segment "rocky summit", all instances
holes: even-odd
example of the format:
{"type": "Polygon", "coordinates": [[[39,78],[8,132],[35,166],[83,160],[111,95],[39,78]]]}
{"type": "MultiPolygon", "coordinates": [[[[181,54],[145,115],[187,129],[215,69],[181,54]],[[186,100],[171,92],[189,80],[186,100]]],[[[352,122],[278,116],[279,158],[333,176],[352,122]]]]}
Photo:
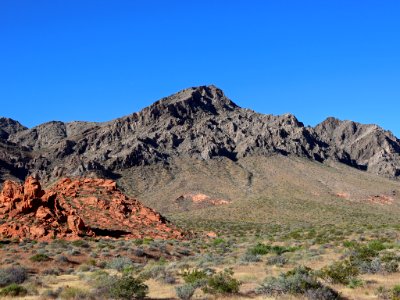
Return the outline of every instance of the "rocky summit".
{"type": "Polygon", "coordinates": [[[159,163],[167,166],[176,158],[190,158],[202,160],[211,160],[223,157],[235,162],[243,157],[280,155],[302,157],[320,162],[335,161],[366,171],[389,177],[396,178],[400,176],[400,142],[392,133],[374,125],[365,125],[350,121],[341,121],[331,117],[315,127],[306,127],[291,114],[278,116],[261,114],[238,106],[224,95],[223,91],[214,86],[201,86],[187,89],[160,100],[139,112],[104,123],[84,122],[74,122],[66,123],[55,121],[42,124],[30,129],[13,120],[5,118],[0,118],[0,181],[8,178],[23,180],[29,174],[38,175],[45,183],[66,176],[91,176],[119,179],[123,171],[134,167],[159,163]]]}
{"type": "Polygon", "coordinates": [[[77,239],[82,237],[137,238],[147,237],[165,239],[179,239],[184,236],[180,231],[170,224],[159,214],[134,199],[128,197],[118,190],[115,182],[111,180],[85,178],[72,180],[68,178],[63,178],[46,191],[42,190],[40,182],[32,177],[28,177],[23,185],[8,180],[4,182],[2,192],[0,196],[0,218],[2,222],[0,226],[0,238],[7,238],[47,240],[56,238],[77,239]]]}

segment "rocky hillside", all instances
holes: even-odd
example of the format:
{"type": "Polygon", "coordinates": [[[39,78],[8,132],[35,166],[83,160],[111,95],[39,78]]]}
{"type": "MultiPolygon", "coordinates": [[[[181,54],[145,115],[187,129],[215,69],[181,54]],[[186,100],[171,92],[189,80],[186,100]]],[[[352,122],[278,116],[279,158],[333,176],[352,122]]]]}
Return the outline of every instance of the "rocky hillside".
{"type": "Polygon", "coordinates": [[[140,238],[147,237],[166,239],[178,239],[183,237],[182,233],[152,209],[146,207],[136,200],[126,196],[118,190],[114,181],[101,179],[78,179],[72,180],[68,178],[61,179],[47,191],[42,190],[40,182],[32,177],[28,177],[23,185],[7,180],[0,195],[0,238],[15,238],[19,239],[26,238],[42,240],[50,240],[54,238],[76,239],[82,237],[140,238]]]}
{"type": "Polygon", "coordinates": [[[188,158],[202,160],[211,160],[223,157],[235,162],[245,157],[278,155],[302,157],[320,162],[337,161],[356,168],[381,175],[395,178],[400,176],[400,141],[389,132],[375,125],[367,125],[329,118],[314,128],[306,127],[293,116],[289,114],[278,116],[261,114],[239,107],[224,95],[222,91],[214,86],[203,86],[187,89],[160,100],[139,112],[105,123],[81,122],[50,122],[28,129],[16,121],[4,118],[0,118],[0,181],[10,178],[22,180],[29,174],[36,174],[47,183],[64,176],[93,176],[117,179],[130,168],[158,163],[168,166],[176,159],[188,158]]]}

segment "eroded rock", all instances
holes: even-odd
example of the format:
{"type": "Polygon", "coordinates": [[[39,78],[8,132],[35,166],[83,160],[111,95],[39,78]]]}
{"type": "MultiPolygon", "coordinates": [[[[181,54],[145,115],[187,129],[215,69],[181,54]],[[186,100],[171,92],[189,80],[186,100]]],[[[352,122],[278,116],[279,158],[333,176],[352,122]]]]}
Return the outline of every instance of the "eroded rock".
{"type": "Polygon", "coordinates": [[[118,190],[115,182],[109,180],[85,178],[79,179],[64,178],[60,180],[47,191],[42,190],[40,182],[32,177],[28,177],[23,185],[10,181],[5,182],[0,198],[0,217],[3,221],[0,227],[0,237],[5,238],[28,238],[42,240],[55,238],[76,239],[87,236],[93,237],[98,236],[114,238],[122,237],[129,238],[139,238],[148,237],[166,239],[172,238],[176,239],[183,238],[183,234],[158,213],[151,209],[142,205],[139,201],[128,197],[118,190]]]}

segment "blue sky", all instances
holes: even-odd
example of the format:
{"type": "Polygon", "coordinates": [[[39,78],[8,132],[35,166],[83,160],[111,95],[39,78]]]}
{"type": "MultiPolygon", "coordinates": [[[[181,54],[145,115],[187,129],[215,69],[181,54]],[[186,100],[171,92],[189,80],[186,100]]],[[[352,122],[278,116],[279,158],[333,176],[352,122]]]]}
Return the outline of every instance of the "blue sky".
{"type": "Polygon", "coordinates": [[[0,115],[11,117],[30,127],[51,120],[71,121],[76,120],[105,121],[137,111],[162,97],[191,86],[214,84],[223,89],[227,95],[239,105],[263,113],[281,114],[291,112],[307,125],[314,125],[330,116],[367,123],[376,123],[400,136],[400,125],[398,121],[400,96],[400,1],[380,1],[358,0],[312,1],[303,0],[255,1],[187,1],[166,0],[120,1],[50,0],[46,1],[2,0],[0,4],[0,115]]]}

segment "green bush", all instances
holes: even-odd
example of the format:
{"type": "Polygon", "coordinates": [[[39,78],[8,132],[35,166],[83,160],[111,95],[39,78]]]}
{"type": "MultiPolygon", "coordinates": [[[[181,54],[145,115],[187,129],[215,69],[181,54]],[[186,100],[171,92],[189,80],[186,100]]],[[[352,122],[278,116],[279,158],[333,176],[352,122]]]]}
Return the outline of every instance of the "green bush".
{"type": "Polygon", "coordinates": [[[254,255],[265,255],[271,252],[271,246],[260,243],[256,244],[253,248],[249,249],[249,251],[248,252],[254,255]]]}
{"type": "Polygon", "coordinates": [[[344,284],[346,285],[350,283],[350,281],[358,276],[359,272],[358,268],[353,265],[350,261],[346,260],[341,262],[336,262],[329,266],[323,268],[319,273],[320,277],[326,280],[331,283],[338,284],[344,284]]]}
{"type": "Polygon", "coordinates": [[[258,244],[248,250],[248,252],[254,255],[265,255],[269,253],[274,253],[277,255],[281,255],[284,253],[289,252],[293,252],[299,249],[298,247],[290,247],[275,245],[276,246],[267,245],[260,243],[258,243],[258,244]]]}
{"type": "Polygon", "coordinates": [[[363,286],[364,284],[364,283],[361,279],[355,278],[351,278],[347,286],[352,289],[363,286]]]}
{"type": "Polygon", "coordinates": [[[270,296],[275,296],[283,294],[304,295],[309,299],[320,299],[327,300],[340,299],[339,293],[329,287],[325,286],[320,282],[317,279],[310,268],[304,267],[298,267],[288,272],[282,274],[278,277],[269,277],[264,282],[256,291],[258,294],[262,294],[270,296]]]}
{"type": "Polygon", "coordinates": [[[299,247],[293,247],[277,246],[272,246],[270,251],[278,255],[282,255],[284,253],[289,252],[293,252],[299,249],[297,248],[299,247]]]}
{"type": "Polygon", "coordinates": [[[208,275],[205,270],[194,269],[192,270],[188,270],[183,272],[182,275],[183,280],[184,278],[185,283],[190,284],[196,287],[200,287],[206,284],[206,281],[208,277],[208,275]]]}
{"type": "Polygon", "coordinates": [[[144,299],[148,292],[148,286],[144,284],[141,280],[135,278],[131,275],[124,275],[120,278],[118,278],[110,289],[110,296],[117,299],[133,299],[131,298],[140,299],[144,299]]]}
{"type": "Polygon", "coordinates": [[[39,253],[41,254],[36,254],[30,257],[30,260],[34,262],[42,262],[50,260],[50,258],[45,254],[43,254],[39,253]]]}
{"type": "Polygon", "coordinates": [[[225,243],[225,240],[221,238],[215,238],[213,241],[213,245],[216,246],[217,246],[221,244],[225,243]]]}
{"type": "Polygon", "coordinates": [[[90,246],[86,241],[82,240],[76,240],[72,242],[72,245],[76,247],[86,248],[90,248],[90,246]]]}
{"type": "Polygon", "coordinates": [[[233,273],[232,269],[226,269],[223,271],[218,273],[211,276],[207,279],[207,284],[203,288],[204,293],[216,294],[235,294],[239,292],[239,288],[241,284],[240,281],[232,277],[233,273]]]}
{"type": "Polygon", "coordinates": [[[397,285],[393,287],[392,290],[392,300],[400,300],[400,285],[397,285]]]}
{"type": "Polygon", "coordinates": [[[0,296],[3,297],[9,296],[13,297],[20,296],[25,296],[28,292],[26,288],[15,283],[13,283],[3,288],[0,292],[0,296]]]}
{"type": "Polygon", "coordinates": [[[95,287],[94,294],[95,298],[118,299],[143,299],[148,292],[148,286],[144,284],[142,280],[134,277],[130,274],[125,273],[123,276],[111,276],[104,272],[97,272],[92,278],[95,282],[95,287]]]}
{"type": "Polygon", "coordinates": [[[383,242],[382,242],[378,240],[374,240],[374,241],[369,242],[367,247],[373,251],[379,252],[386,249],[386,247],[383,242]]]}

